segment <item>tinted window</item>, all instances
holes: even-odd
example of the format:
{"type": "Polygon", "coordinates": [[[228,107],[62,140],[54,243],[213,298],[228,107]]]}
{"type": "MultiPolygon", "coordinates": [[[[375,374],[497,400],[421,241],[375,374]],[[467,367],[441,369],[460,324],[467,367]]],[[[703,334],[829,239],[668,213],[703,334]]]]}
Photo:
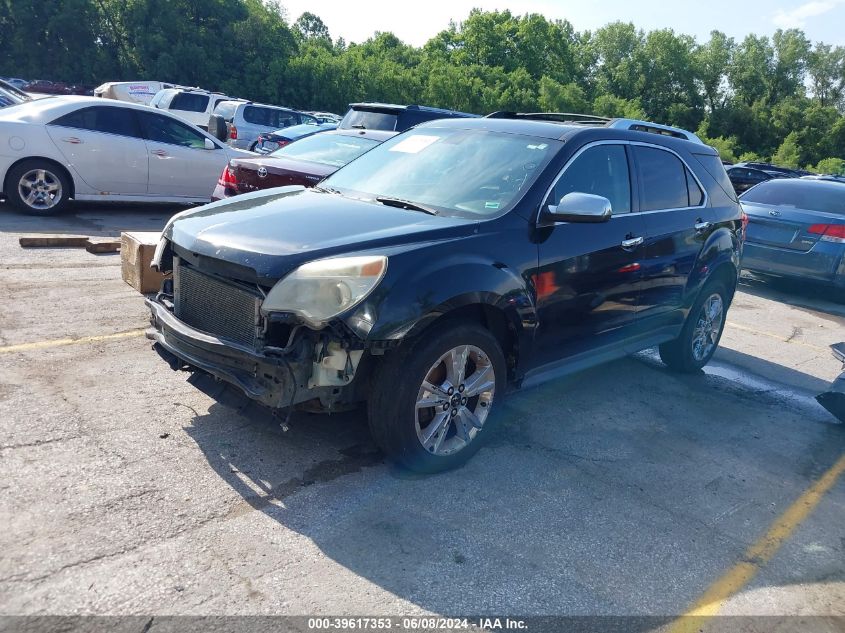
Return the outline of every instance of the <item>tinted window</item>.
{"type": "Polygon", "coordinates": [[[210,98],[206,95],[189,93],[180,93],[175,96],[170,104],[169,108],[179,110],[193,112],[205,112],[210,98]]]}
{"type": "Polygon", "coordinates": [[[398,198],[431,207],[444,214],[471,217],[499,215],[509,209],[529,188],[562,145],[560,141],[480,130],[427,127],[408,131],[385,142],[351,162],[324,181],[325,186],[336,188],[348,195],[368,200],[378,197],[398,198]]]}
{"type": "Polygon", "coordinates": [[[52,125],[56,125],[125,136],[139,137],[134,112],[128,108],[112,107],[92,107],[83,109],[67,114],[52,122],[52,125]]]}
{"type": "Polygon", "coordinates": [[[376,146],[378,142],[370,139],[330,134],[315,134],[315,135],[299,140],[273,152],[272,156],[280,156],[319,163],[332,166],[341,167],[368,150],[376,146]]]}
{"type": "Polygon", "coordinates": [[[693,176],[688,169],[685,168],[687,179],[687,184],[689,199],[689,206],[699,206],[703,204],[704,200],[704,194],[700,187],[693,176]]]}
{"type": "Polygon", "coordinates": [[[709,174],[719,185],[722,189],[732,200],[736,200],[736,193],[731,184],[724,166],[721,161],[718,155],[712,154],[699,154],[697,153],[692,155],[705,169],[709,174]]]}
{"type": "Polygon", "coordinates": [[[369,129],[392,131],[396,129],[397,121],[397,115],[392,113],[350,109],[343,118],[340,125],[340,129],[350,129],[354,128],[369,129]]]}
{"type": "Polygon", "coordinates": [[[624,146],[619,145],[598,145],[587,149],[568,166],[553,188],[551,204],[558,204],[567,193],[578,192],[602,196],[610,200],[614,214],[627,213],[631,211],[631,198],[629,168],[624,146]]]}
{"type": "Polygon", "coordinates": [[[168,117],[149,113],[140,113],[142,127],[145,138],[151,141],[194,148],[205,149],[205,137],[194,128],[168,117]]]}
{"type": "Polygon", "coordinates": [[[256,125],[277,129],[279,129],[300,123],[298,113],[292,111],[258,106],[249,105],[244,107],[243,117],[246,122],[256,125]]]}
{"type": "Polygon", "coordinates": [[[633,146],[638,161],[641,189],[641,210],[646,211],[689,207],[689,199],[684,165],[675,155],[667,151],[649,147],[633,146]]]}
{"type": "Polygon", "coordinates": [[[845,184],[820,181],[802,181],[795,179],[775,179],[763,182],[751,189],[741,197],[741,202],[747,202],[797,208],[845,215],[845,184]]]}

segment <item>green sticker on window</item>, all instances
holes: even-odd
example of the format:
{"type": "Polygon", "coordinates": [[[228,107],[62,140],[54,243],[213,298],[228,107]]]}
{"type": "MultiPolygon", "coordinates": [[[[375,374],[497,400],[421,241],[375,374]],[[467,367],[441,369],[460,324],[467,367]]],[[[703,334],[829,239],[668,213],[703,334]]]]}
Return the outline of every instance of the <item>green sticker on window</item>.
{"type": "Polygon", "coordinates": [[[485,202],[485,208],[490,209],[498,209],[500,205],[499,202],[491,202],[487,201],[489,202],[485,202]]]}

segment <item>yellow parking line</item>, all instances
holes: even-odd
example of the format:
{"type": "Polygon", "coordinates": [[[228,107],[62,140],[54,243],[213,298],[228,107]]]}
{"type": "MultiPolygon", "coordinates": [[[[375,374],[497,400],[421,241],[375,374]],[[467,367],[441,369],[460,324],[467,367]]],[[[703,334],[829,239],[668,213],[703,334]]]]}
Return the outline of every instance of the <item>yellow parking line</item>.
{"type": "Polygon", "coordinates": [[[114,340],[132,337],[144,334],[145,329],[137,329],[128,331],[105,335],[100,335],[77,338],[72,338],[48,340],[4,346],[0,347],[0,354],[63,346],[114,340]]]}
{"type": "Polygon", "coordinates": [[[845,470],[845,455],[842,455],[834,465],[827,471],[788,508],[776,519],[767,532],[746,550],[743,559],[712,584],[684,615],[673,623],[668,633],[698,633],[708,619],[718,615],[727,601],[749,583],[761,567],[771,559],[795,530],[813,511],[827,491],[831,489],[845,470]]]}
{"type": "Polygon", "coordinates": [[[732,321],[727,321],[727,326],[743,331],[768,337],[779,341],[779,342],[799,345],[824,352],[829,353],[830,349],[793,339],[791,340],[779,335],[767,332],[761,331],[755,329],[740,325],[732,321]]]}

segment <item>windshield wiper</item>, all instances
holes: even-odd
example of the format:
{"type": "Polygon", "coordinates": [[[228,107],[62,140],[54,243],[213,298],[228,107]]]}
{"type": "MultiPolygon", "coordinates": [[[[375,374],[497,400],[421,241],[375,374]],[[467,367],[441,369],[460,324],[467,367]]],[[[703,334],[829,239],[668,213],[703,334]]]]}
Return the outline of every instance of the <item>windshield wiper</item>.
{"type": "Polygon", "coordinates": [[[338,194],[342,193],[337,189],[330,187],[326,187],[317,185],[312,188],[316,190],[327,193],[338,194]]]}
{"type": "Polygon", "coordinates": [[[404,199],[388,197],[376,197],[375,200],[384,205],[410,210],[419,211],[432,215],[438,215],[438,211],[432,208],[415,203],[404,199]]]}

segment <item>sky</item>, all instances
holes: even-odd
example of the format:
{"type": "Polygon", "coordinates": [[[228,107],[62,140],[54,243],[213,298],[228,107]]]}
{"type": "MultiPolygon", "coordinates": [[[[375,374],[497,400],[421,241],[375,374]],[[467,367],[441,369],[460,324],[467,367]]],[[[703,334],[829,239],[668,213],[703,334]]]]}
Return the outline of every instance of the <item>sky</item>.
{"type": "Polygon", "coordinates": [[[719,30],[739,40],[749,33],[769,36],[778,28],[801,28],[812,42],[822,41],[829,44],[845,45],[845,0],[799,0],[791,2],[783,0],[713,0],[692,2],[681,0],[533,0],[507,2],[498,0],[280,0],[291,23],[306,10],[321,17],[334,38],[343,37],[347,43],[364,41],[376,31],[391,31],[406,43],[419,46],[448,26],[450,20],[463,21],[474,6],[485,10],[510,9],[513,14],[539,13],[550,19],[568,19],[578,31],[591,30],[617,20],[631,22],[641,29],[671,28],[678,32],[695,36],[700,42],[707,41],[711,30],[719,30]]]}

